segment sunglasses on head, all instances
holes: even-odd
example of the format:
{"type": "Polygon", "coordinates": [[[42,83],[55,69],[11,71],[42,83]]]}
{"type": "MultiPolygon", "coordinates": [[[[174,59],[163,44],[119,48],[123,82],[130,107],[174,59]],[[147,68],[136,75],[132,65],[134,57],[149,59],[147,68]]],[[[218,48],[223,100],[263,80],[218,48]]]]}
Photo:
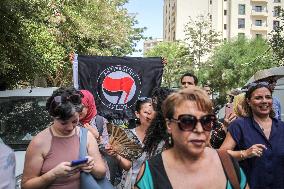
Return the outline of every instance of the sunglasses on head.
{"type": "Polygon", "coordinates": [[[50,105],[50,107],[55,106],[57,107],[62,105],[62,103],[66,103],[68,101],[75,105],[79,105],[77,106],[81,105],[81,98],[82,98],[80,94],[73,94],[75,95],[66,96],[68,97],[64,98],[61,96],[55,96],[52,101],[50,105]]]}
{"type": "Polygon", "coordinates": [[[268,80],[269,84],[277,83],[277,79],[273,78],[272,78],[268,80]]]}
{"type": "Polygon", "coordinates": [[[188,114],[183,114],[178,116],[178,119],[173,118],[169,120],[177,123],[180,130],[185,131],[193,131],[196,127],[196,126],[199,121],[204,131],[211,131],[213,126],[213,124],[216,120],[216,119],[215,115],[211,114],[205,115],[203,116],[199,119],[196,118],[198,117],[188,114]]]}
{"type": "Polygon", "coordinates": [[[249,84],[247,88],[247,90],[249,90],[254,87],[259,86],[269,87],[270,84],[267,82],[263,82],[265,81],[261,82],[254,82],[249,84]]]}
{"type": "Polygon", "coordinates": [[[139,97],[137,101],[144,102],[145,101],[149,101],[147,100],[151,101],[151,98],[147,97],[139,97]]]}

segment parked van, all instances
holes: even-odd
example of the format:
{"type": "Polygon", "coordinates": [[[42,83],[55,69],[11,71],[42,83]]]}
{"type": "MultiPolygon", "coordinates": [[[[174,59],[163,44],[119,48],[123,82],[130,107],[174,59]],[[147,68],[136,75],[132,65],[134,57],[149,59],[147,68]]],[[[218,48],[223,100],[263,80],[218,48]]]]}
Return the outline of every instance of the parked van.
{"type": "Polygon", "coordinates": [[[16,189],[19,189],[20,187],[24,164],[25,153],[29,143],[33,137],[48,126],[51,121],[51,119],[48,113],[45,109],[46,101],[47,99],[52,93],[56,88],[43,88],[23,89],[0,91],[0,141],[11,147],[15,151],[16,159],[16,189]]]}

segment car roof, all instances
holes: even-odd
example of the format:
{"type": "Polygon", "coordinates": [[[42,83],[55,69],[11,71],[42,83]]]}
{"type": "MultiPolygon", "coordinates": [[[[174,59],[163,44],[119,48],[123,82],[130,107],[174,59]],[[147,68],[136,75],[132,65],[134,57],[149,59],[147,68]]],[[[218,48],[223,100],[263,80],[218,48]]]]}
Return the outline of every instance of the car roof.
{"type": "Polygon", "coordinates": [[[53,91],[57,89],[57,87],[52,87],[46,88],[36,87],[38,88],[34,88],[18,89],[10,90],[0,91],[0,98],[9,97],[16,97],[31,96],[29,97],[38,96],[51,96],[53,92],[53,91]]]}

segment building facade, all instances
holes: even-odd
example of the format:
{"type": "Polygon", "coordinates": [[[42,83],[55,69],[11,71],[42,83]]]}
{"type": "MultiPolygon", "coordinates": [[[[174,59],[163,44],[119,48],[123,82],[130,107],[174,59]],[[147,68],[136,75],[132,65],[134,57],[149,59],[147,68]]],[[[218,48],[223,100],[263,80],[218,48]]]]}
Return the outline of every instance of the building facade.
{"type": "Polygon", "coordinates": [[[163,37],[165,41],[184,40],[185,36],[184,29],[186,24],[189,20],[189,16],[194,19],[199,15],[209,15],[212,23],[212,29],[220,33],[223,40],[231,39],[240,36],[246,36],[247,38],[262,37],[266,38],[271,31],[281,23],[278,17],[280,13],[280,9],[284,7],[284,0],[197,0],[164,0],[164,12],[163,37]]]}
{"type": "Polygon", "coordinates": [[[143,54],[145,55],[147,52],[148,51],[158,44],[159,43],[163,41],[163,39],[161,38],[154,38],[156,39],[146,40],[144,41],[143,48],[143,54]]]}

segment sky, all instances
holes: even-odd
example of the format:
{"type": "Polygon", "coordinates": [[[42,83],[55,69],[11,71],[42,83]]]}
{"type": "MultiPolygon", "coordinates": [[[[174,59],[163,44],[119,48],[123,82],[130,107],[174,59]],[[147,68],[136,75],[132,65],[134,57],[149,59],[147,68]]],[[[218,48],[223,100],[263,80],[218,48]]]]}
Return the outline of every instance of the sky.
{"type": "MultiPolygon", "coordinates": [[[[144,32],[144,36],[149,37],[158,38],[162,38],[163,36],[163,0],[129,0],[129,1],[125,6],[128,10],[129,13],[137,13],[136,18],[138,21],[138,25],[135,26],[139,27],[147,27],[146,31],[144,32]]],[[[143,52],[135,52],[130,56],[139,57],[143,57],[143,52]]],[[[138,44],[136,49],[140,49],[143,51],[143,40],[141,40],[138,44]]]]}

